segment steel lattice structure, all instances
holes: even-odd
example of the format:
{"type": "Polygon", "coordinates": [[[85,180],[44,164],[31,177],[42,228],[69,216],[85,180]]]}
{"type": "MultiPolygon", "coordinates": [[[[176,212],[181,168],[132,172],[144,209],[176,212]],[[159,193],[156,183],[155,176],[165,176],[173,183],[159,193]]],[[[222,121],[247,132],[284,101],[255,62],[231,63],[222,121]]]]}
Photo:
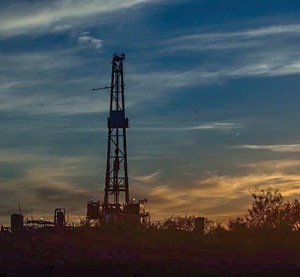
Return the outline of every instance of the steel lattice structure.
{"type": "Polygon", "coordinates": [[[87,204],[87,221],[97,221],[103,224],[115,221],[125,222],[123,221],[133,222],[141,224],[147,224],[150,219],[149,213],[145,211],[145,205],[147,199],[138,200],[136,203],[134,198],[130,202],[129,195],[129,188],[128,175],[127,158],[126,129],[129,128],[129,120],[125,116],[124,84],[123,69],[123,63],[125,57],[124,53],[121,55],[113,55],[112,63],[111,86],[102,88],[92,89],[95,90],[110,89],[110,109],[109,116],[107,121],[108,133],[107,158],[104,195],[104,202],[91,200],[87,204]]]}
{"type": "Polygon", "coordinates": [[[110,111],[108,121],[108,135],[107,158],[105,182],[105,193],[103,205],[104,211],[106,214],[110,207],[119,208],[122,202],[127,206],[129,202],[129,189],[128,176],[127,157],[126,134],[126,130],[129,126],[128,122],[128,118],[125,118],[124,84],[123,69],[123,62],[125,57],[124,53],[121,55],[114,54],[112,61],[111,88],[110,86],[110,111]]]}

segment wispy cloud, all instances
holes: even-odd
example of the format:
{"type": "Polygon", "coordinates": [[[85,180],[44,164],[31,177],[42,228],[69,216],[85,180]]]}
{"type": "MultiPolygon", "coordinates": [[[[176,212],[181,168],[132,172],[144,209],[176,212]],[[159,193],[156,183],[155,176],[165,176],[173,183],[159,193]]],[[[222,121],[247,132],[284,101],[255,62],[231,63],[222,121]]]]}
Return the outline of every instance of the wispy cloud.
{"type": "MultiPolygon", "coordinates": [[[[193,60],[190,65],[194,69],[180,72],[172,71],[167,72],[169,75],[162,73],[158,80],[164,76],[165,80],[165,84],[171,84],[174,86],[185,86],[218,83],[222,83],[224,80],[248,77],[282,76],[300,73],[300,56],[297,48],[300,38],[300,24],[290,24],[286,25],[277,25],[243,30],[216,32],[199,31],[198,33],[190,34],[176,37],[167,40],[160,45],[159,51],[166,55],[193,55],[193,60]],[[201,59],[196,55],[200,56],[212,50],[221,50],[216,52],[213,62],[201,59]],[[229,60],[224,55],[224,51],[229,51],[227,52],[231,59],[229,60]],[[200,52],[196,54],[193,52],[200,52]]],[[[187,29],[186,33],[190,32],[187,29]]],[[[212,55],[209,52],[208,56],[212,55]]]]}
{"type": "Polygon", "coordinates": [[[263,160],[250,163],[248,163],[240,165],[242,167],[250,168],[251,170],[256,169],[260,171],[271,172],[277,171],[279,170],[284,171],[289,170],[293,170],[293,172],[298,172],[300,168],[300,160],[286,159],[282,159],[278,160],[276,159],[274,160],[263,160]]]}
{"type": "Polygon", "coordinates": [[[261,58],[261,60],[257,60],[249,64],[245,65],[242,64],[236,67],[228,68],[224,71],[219,71],[219,77],[228,78],[254,77],[275,76],[280,76],[296,74],[300,74],[300,57],[294,55],[291,53],[285,56],[279,53],[279,57],[275,57],[276,55],[275,53],[273,57],[261,58]]]}
{"type": "Polygon", "coordinates": [[[74,19],[82,19],[99,14],[108,14],[122,9],[126,9],[136,5],[157,2],[154,0],[117,0],[113,1],[101,0],[91,0],[87,1],[79,0],[60,0],[58,1],[42,1],[44,2],[36,1],[25,2],[21,1],[13,1],[13,3],[7,3],[1,7],[0,18],[0,34],[10,35],[31,32],[37,29],[46,28],[54,24],[61,23],[58,25],[69,25],[67,20],[74,22],[74,19]]]}
{"type": "Polygon", "coordinates": [[[134,179],[141,182],[147,183],[151,183],[157,180],[158,177],[161,173],[161,171],[156,171],[158,172],[155,172],[151,174],[143,176],[135,176],[134,179]]]}
{"type": "Polygon", "coordinates": [[[170,126],[170,124],[166,124],[165,126],[162,126],[162,124],[158,124],[158,126],[138,127],[136,127],[132,130],[141,131],[170,131],[174,132],[191,131],[195,131],[200,130],[198,131],[205,130],[230,130],[242,128],[244,125],[240,123],[226,122],[213,122],[209,123],[203,123],[198,125],[192,126],[186,126],[184,127],[180,125],[176,126],[170,126]]]}
{"type": "Polygon", "coordinates": [[[56,24],[53,28],[52,32],[55,33],[62,33],[70,30],[71,28],[72,30],[72,26],[68,24],[56,24]]]}
{"type": "Polygon", "coordinates": [[[149,72],[134,74],[127,77],[127,82],[131,88],[131,93],[136,93],[139,97],[132,98],[130,104],[136,104],[142,101],[147,101],[157,99],[161,101],[170,95],[170,90],[173,93],[183,88],[196,87],[209,84],[223,84],[226,80],[235,79],[239,79],[247,77],[259,77],[282,76],[296,74],[300,74],[300,54],[293,52],[283,52],[277,53],[265,53],[245,54],[235,61],[235,56],[230,62],[226,63],[221,59],[217,66],[204,65],[200,66],[198,64],[191,70],[161,71],[149,72]],[[151,94],[148,93],[148,87],[151,87],[151,94]]]}
{"type": "Polygon", "coordinates": [[[268,150],[274,152],[286,152],[290,153],[295,152],[300,152],[300,144],[287,144],[269,145],[250,145],[247,144],[243,145],[234,146],[231,148],[241,149],[260,150],[268,150]]]}
{"type": "Polygon", "coordinates": [[[235,129],[243,127],[243,124],[239,123],[235,123],[223,122],[225,123],[217,122],[212,122],[214,123],[199,124],[201,125],[188,127],[187,126],[186,130],[208,130],[212,129],[221,130],[228,130],[235,129]]]}
{"type": "Polygon", "coordinates": [[[91,36],[89,32],[82,32],[78,37],[78,44],[81,45],[86,45],[97,49],[97,50],[101,49],[103,44],[103,40],[98,39],[91,36]]]}
{"type": "Polygon", "coordinates": [[[300,175],[295,172],[293,174],[279,170],[270,172],[253,172],[248,174],[235,176],[212,174],[209,176],[200,178],[191,183],[185,183],[183,189],[172,184],[162,184],[153,188],[148,192],[151,205],[151,210],[154,211],[154,218],[162,218],[164,216],[191,214],[213,217],[223,216],[232,217],[239,215],[245,214],[251,203],[251,197],[249,191],[254,188],[259,187],[274,187],[279,189],[284,196],[289,197],[300,196],[300,175]]]}
{"type": "MultiPolygon", "coordinates": [[[[97,77],[81,75],[79,78],[76,72],[76,68],[87,66],[89,59],[83,59],[71,50],[51,50],[53,51],[20,52],[20,53],[0,54],[1,63],[0,68],[3,72],[0,78],[1,83],[0,108],[1,111],[21,111],[32,114],[65,114],[92,113],[104,111],[108,110],[107,102],[109,98],[104,94],[92,94],[91,87],[97,77]],[[97,105],[92,102],[96,99],[100,101],[97,105]],[[70,78],[65,78],[67,73],[70,78]]],[[[98,42],[93,40],[85,42],[93,47],[98,47],[98,42]]]]}
{"type": "Polygon", "coordinates": [[[173,159],[177,157],[176,155],[160,155],[162,154],[158,155],[159,154],[154,155],[150,155],[144,154],[146,155],[132,156],[127,159],[130,160],[134,160],[132,161],[137,160],[160,160],[169,159],[173,159]]]}
{"type": "Polygon", "coordinates": [[[87,156],[58,156],[48,153],[46,161],[45,158],[45,153],[36,151],[32,148],[29,150],[19,150],[1,149],[2,155],[0,161],[2,170],[0,173],[0,185],[1,203],[5,203],[5,209],[1,210],[0,215],[2,224],[7,222],[9,214],[13,212],[19,202],[26,213],[31,207],[40,216],[44,216],[53,211],[55,207],[64,207],[69,210],[74,220],[79,220],[73,216],[78,215],[84,216],[86,201],[96,195],[100,194],[100,189],[87,182],[87,177],[90,181],[97,178],[93,177],[96,173],[92,167],[86,165],[91,163],[91,157],[87,156]],[[6,179],[5,165],[13,165],[14,169],[18,168],[22,171],[22,175],[16,175],[6,179]]]}
{"type": "Polygon", "coordinates": [[[204,33],[204,32],[188,35],[180,36],[166,41],[165,44],[169,46],[169,51],[173,51],[192,50],[196,51],[211,50],[222,50],[229,49],[246,47],[247,48],[261,45],[269,42],[273,40],[278,36],[280,36],[280,40],[294,36],[300,36],[300,24],[291,24],[289,25],[279,25],[264,27],[260,27],[256,29],[242,30],[244,31],[226,32],[204,33]]]}

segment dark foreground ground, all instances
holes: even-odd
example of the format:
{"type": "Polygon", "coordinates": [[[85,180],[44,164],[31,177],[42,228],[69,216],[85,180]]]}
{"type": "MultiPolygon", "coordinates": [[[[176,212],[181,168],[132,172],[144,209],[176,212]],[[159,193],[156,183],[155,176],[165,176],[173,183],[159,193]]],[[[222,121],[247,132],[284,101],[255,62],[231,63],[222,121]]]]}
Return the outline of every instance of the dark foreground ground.
{"type": "Polygon", "coordinates": [[[300,276],[300,233],[287,235],[265,234],[235,234],[230,232],[216,235],[209,235],[203,236],[196,233],[188,233],[177,231],[144,231],[136,230],[121,232],[114,230],[103,231],[89,228],[78,228],[73,230],[59,231],[49,230],[13,233],[0,233],[0,276],[137,276],[300,276]]]}

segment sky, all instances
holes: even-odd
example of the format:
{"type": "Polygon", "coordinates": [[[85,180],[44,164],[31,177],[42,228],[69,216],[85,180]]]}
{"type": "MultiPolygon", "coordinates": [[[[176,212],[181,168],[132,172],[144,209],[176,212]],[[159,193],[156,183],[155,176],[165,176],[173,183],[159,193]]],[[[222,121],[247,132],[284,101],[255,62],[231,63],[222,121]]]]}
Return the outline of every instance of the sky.
{"type": "Polygon", "coordinates": [[[147,198],[152,221],[175,215],[193,215],[223,220],[245,214],[252,203],[250,192],[256,188],[277,187],[287,199],[300,198],[300,111],[299,107],[300,69],[300,2],[296,0],[171,0],[0,0],[0,223],[9,224],[9,215],[18,211],[19,203],[25,217],[42,217],[51,219],[55,208],[64,207],[73,221],[85,217],[88,199],[103,200],[107,137],[106,122],[109,110],[109,94],[105,91],[91,91],[96,87],[103,87],[110,84],[111,68],[110,62],[114,53],[126,53],[124,68],[126,115],[130,120],[130,127],[127,132],[130,198],[147,198]]]}

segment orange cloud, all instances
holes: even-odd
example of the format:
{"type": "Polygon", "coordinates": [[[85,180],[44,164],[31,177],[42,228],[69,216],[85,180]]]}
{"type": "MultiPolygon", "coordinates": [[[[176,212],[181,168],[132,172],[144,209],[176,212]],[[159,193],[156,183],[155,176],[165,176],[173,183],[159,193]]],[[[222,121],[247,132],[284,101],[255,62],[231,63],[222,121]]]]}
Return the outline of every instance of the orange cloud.
{"type": "Polygon", "coordinates": [[[152,213],[154,218],[161,218],[164,214],[169,216],[173,214],[182,215],[188,214],[193,215],[201,215],[216,218],[220,217],[224,218],[232,217],[246,213],[247,209],[251,204],[251,196],[249,191],[255,187],[275,187],[279,189],[283,195],[288,198],[300,196],[300,175],[296,171],[290,170],[300,165],[300,161],[294,160],[279,160],[275,161],[263,161],[256,164],[248,164],[243,166],[248,168],[248,173],[233,176],[225,175],[220,175],[212,173],[208,176],[204,177],[199,177],[189,184],[185,184],[174,186],[171,184],[166,184],[158,185],[153,188],[149,189],[149,195],[152,213]]]}

